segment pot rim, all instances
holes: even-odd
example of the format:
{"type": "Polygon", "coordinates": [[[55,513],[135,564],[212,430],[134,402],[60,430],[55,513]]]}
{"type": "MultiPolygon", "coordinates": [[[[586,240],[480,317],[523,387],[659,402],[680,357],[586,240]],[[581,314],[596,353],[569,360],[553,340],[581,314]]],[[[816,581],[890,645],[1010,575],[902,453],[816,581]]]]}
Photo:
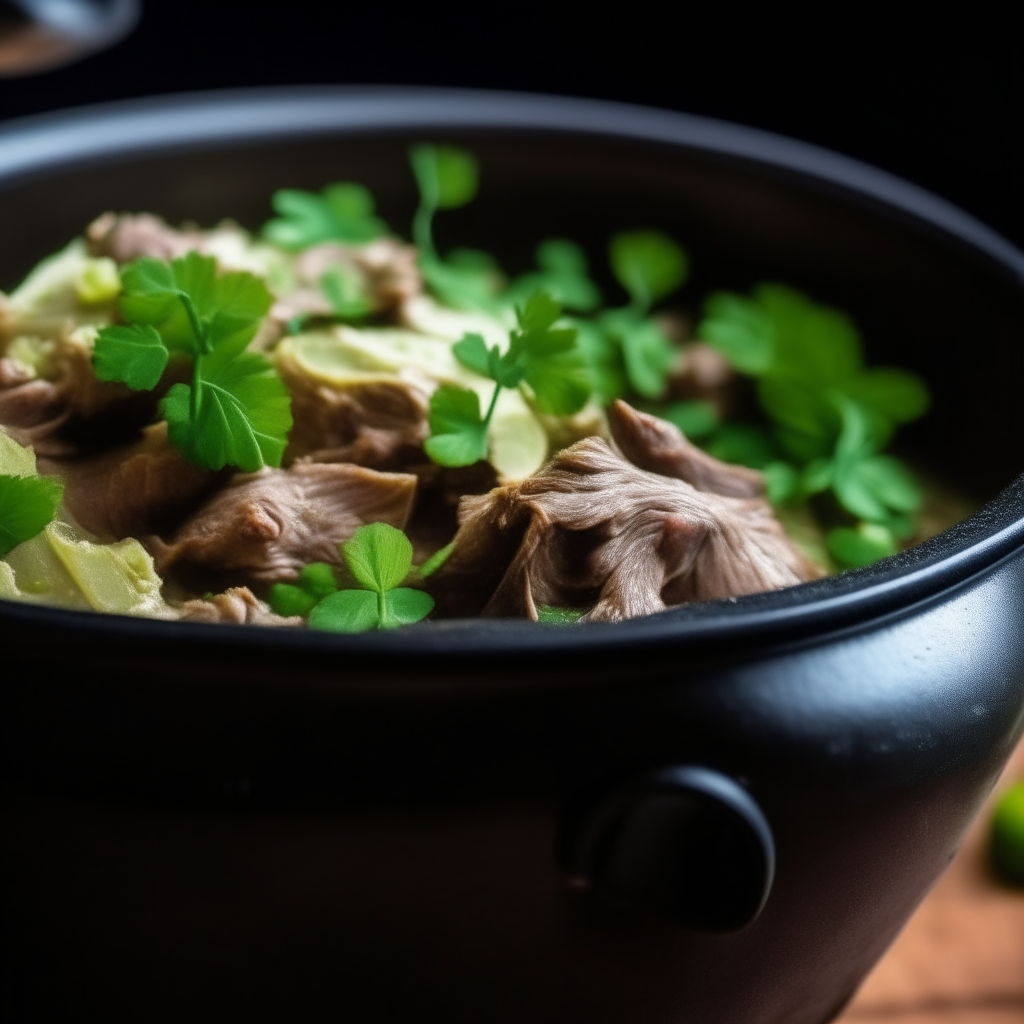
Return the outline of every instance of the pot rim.
{"type": "MultiPolygon", "coordinates": [[[[432,130],[476,130],[567,134],[665,145],[785,175],[807,187],[838,192],[970,248],[1019,285],[1024,285],[1024,252],[952,204],[893,175],[831,151],[771,133],[704,117],[606,101],[468,89],[362,86],[301,86],[205,92],[152,97],[48,113],[0,124],[0,187],[67,168],[145,155],[340,134],[360,135],[432,130]]],[[[118,637],[147,643],[184,641],[204,647],[302,653],[345,651],[423,658],[505,653],[583,653],[616,648],[705,645],[739,635],[771,641],[845,628],[902,609],[958,585],[1024,547],[1024,473],[990,503],[943,534],[874,565],[796,587],[734,599],[680,606],[622,623],[546,628],[517,620],[470,620],[432,623],[393,632],[345,636],[296,630],[169,622],[0,601],[0,623],[58,629],[100,640],[118,637]]]]}

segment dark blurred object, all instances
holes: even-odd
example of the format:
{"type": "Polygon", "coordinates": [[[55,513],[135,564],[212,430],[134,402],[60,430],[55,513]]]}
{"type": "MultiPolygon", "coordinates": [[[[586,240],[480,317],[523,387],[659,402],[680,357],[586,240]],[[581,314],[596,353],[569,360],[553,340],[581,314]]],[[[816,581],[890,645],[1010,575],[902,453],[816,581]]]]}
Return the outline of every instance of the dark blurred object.
{"type": "Polygon", "coordinates": [[[990,848],[992,867],[999,878],[1009,884],[1024,888],[1024,779],[1020,779],[1003,794],[996,806],[992,818],[990,848]]]}
{"type": "Polygon", "coordinates": [[[140,7],[138,0],[0,0],[0,76],[7,77],[35,74],[70,63],[115,43],[129,33],[139,21],[140,7]]]}

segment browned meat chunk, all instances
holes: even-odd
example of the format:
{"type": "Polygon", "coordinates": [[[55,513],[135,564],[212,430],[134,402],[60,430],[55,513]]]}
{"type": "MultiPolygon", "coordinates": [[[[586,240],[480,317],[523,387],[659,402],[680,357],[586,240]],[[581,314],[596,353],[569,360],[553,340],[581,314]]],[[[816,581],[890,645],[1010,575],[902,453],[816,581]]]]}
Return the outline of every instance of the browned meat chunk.
{"type": "Polygon", "coordinates": [[[415,492],[416,477],[405,474],[382,473],[349,464],[298,464],[287,470],[265,469],[255,474],[238,474],[179,530],[170,545],[155,538],[150,541],[159,572],[181,566],[266,584],[294,580],[302,566],[317,561],[337,563],[342,559],[337,545],[350,538],[360,525],[380,521],[402,529],[409,516],[415,492]]]}
{"type": "Polygon", "coordinates": [[[669,389],[672,396],[680,399],[708,401],[714,405],[722,418],[728,417],[734,410],[738,378],[732,364],[716,350],[706,343],[697,341],[684,345],[677,362],[669,374],[669,389]]]}
{"type": "Polygon", "coordinates": [[[289,438],[289,458],[309,456],[315,461],[348,462],[380,469],[403,469],[426,460],[421,445],[429,433],[427,397],[422,391],[404,382],[383,380],[332,386],[316,380],[287,360],[280,360],[278,366],[292,397],[293,428],[289,438]]]}
{"type": "Polygon", "coordinates": [[[225,477],[221,474],[189,464],[167,441],[167,426],[164,422],[148,427],[140,441],[93,458],[73,461],[47,463],[44,471],[61,475],[65,483],[64,501],[72,514],[83,527],[107,541],[175,529],[225,477]]]}
{"type": "Polygon", "coordinates": [[[184,255],[191,250],[204,250],[204,237],[200,231],[180,231],[170,227],[161,219],[151,214],[116,214],[108,212],[93,221],[85,231],[90,255],[110,257],[120,264],[142,257],[149,257],[169,261],[184,255]]]}
{"type": "Polygon", "coordinates": [[[585,620],[612,621],[659,611],[670,605],[747,594],[796,584],[823,575],[823,570],[806,559],[793,545],[763,499],[741,499],[698,491],[687,482],[640,470],[613,451],[603,439],[589,438],[565,450],[543,469],[524,482],[495,489],[486,495],[462,499],[459,529],[452,554],[430,581],[441,614],[537,617],[536,605],[579,606],[594,604],[585,620]]]}
{"type": "Polygon", "coordinates": [[[66,395],[67,387],[62,384],[35,378],[16,362],[3,357],[0,361],[0,422],[10,435],[23,445],[31,446],[41,455],[71,454],[73,446],[54,438],[55,433],[70,419],[71,411],[66,395]]]}
{"type": "Polygon", "coordinates": [[[751,498],[763,495],[765,486],[763,475],[755,470],[722,462],[691,444],[674,424],[636,410],[621,400],[616,400],[608,411],[609,424],[616,445],[633,464],[650,472],[686,481],[699,491],[741,498],[751,498]]]}
{"type": "Polygon", "coordinates": [[[305,621],[300,617],[282,617],[273,612],[268,605],[261,601],[246,587],[237,587],[205,599],[195,599],[186,602],[180,607],[180,620],[213,623],[248,624],[270,626],[303,626],[305,621]]]}

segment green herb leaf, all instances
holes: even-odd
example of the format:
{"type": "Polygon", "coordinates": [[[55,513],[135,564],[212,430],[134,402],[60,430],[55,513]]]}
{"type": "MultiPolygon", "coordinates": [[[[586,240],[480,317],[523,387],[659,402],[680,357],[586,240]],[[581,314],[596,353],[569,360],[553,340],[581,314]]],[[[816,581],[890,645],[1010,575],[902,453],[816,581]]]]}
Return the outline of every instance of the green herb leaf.
{"type": "Polygon", "coordinates": [[[436,296],[446,305],[459,309],[474,311],[494,312],[501,306],[497,299],[502,279],[500,269],[491,258],[486,261],[465,259],[468,250],[456,250],[446,262],[430,252],[421,249],[419,265],[425,281],[436,296]]]}
{"type": "Polygon", "coordinates": [[[384,619],[379,628],[387,629],[418,622],[427,616],[434,609],[434,599],[424,591],[409,588],[397,588],[384,593],[384,619]]]}
{"type": "Polygon", "coordinates": [[[193,251],[169,265],[149,258],[138,260],[122,269],[123,292],[118,306],[126,322],[155,325],[169,351],[182,351],[192,355],[218,348],[234,353],[242,351],[255,335],[262,318],[270,308],[272,297],[262,279],[246,272],[232,272],[217,276],[216,260],[193,251]]]}
{"type": "Polygon", "coordinates": [[[586,613],[584,609],[566,608],[547,605],[537,605],[538,622],[553,625],[571,625],[577,623],[582,616],[586,613]]]}
{"type": "Polygon", "coordinates": [[[554,328],[561,313],[561,307],[545,292],[536,292],[517,312],[518,330],[511,333],[508,361],[521,368],[526,382],[532,389],[537,407],[541,412],[557,415],[570,415],[580,410],[589,399],[591,392],[590,373],[584,356],[576,347],[576,328],[554,328]]]}
{"type": "Polygon", "coordinates": [[[338,590],[338,585],[333,566],[327,563],[321,562],[317,563],[310,563],[301,570],[299,576],[299,586],[314,597],[321,598],[338,590]]]}
{"type": "Polygon", "coordinates": [[[168,422],[168,435],[171,442],[194,464],[216,470],[230,464],[251,473],[267,465],[279,467],[292,423],[289,394],[280,377],[264,357],[256,353],[245,352],[230,359],[218,358],[220,353],[198,359],[191,386],[180,383],[173,386],[161,403],[161,410],[168,422]]]}
{"type": "Polygon", "coordinates": [[[160,380],[169,358],[169,352],[156,328],[151,325],[134,324],[127,326],[108,326],[100,329],[95,345],[92,360],[97,379],[104,381],[115,381],[124,383],[134,390],[152,390],[160,380]]]}
{"type": "Polygon", "coordinates": [[[360,584],[369,590],[381,593],[399,586],[411,569],[413,551],[412,544],[402,531],[383,523],[374,523],[358,528],[352,538],[342,545],[342,552],[349,569],[360,584]]]}
{"type": "Polygon", "coordinates": [[[340,318],[348,320],[359,320],[373,312],[373,305],[367,293],[361,276],[352,268],[342,264],[336,264],[325,271],[320,280],[321,289],[331,305],[334,314],[340,318]]]}
{"type": "Polygon", "coordinates": [[[279,217],[268,222],[263,228],[263,237],[271,243],[289,250],[299,250],[328,241],[359,243],[371,241],[387,232],[387,225],[374,215],[375,203],[372,195],[364,186],[348,182],[329,185],[318,194],[300,190],[283,189],[274,193],[272,204],[279,217]]]}
{"type": "Polygon", "coordinates": [[[434,209],[449,209],[464,206],[473,200],[477,194],[479,182],[479,169],[477,161],[469,152],[455,147],[419,144],[410,151],[410,160],[423,202],[434,209]]]}
{"type": "Polygon", "coordinates": [[[688,258],[684,250],[673,240],[662,232],[650,230],[619,233],[611,239],[609,249],[610,264],[617,279],[630,295],[633,301],[641,310],[646,311],[650,305],[674,291],[685,281],[688,271],[688,258]]]}
{"type": "Polygon", "coordinates": [[[580,311],[589,311],[597,308],[602,300],[600,290],[589,277],[586,257],[582,249],[574,242],[564,239],[549,239],[539,245],[534,256],[540,270],[522,275],[514,281],[508,290],[505,297],[514,304],[541,290],[548,292],[562,307],[580,311]]]}
{"type": "Polygon", "coordinates": [[[25,477],[0,474],[0,558],[4,557],[17,546],[40,533],[52,520],[63,496],[64,486],[60,480],[52,477],[31,476],[25,477]]]}
{"type": "Polygon", "coordinates": [[[769,463],[763,467],[767,497],[774,504],[780,504],[790,500],[797,495],[801,479],[801,475],[798,469],[790,463],[776,460],[769,463]]]}
{"type": "Polygon", "coordinates": [[[616,338],[591,321],[577,320],[572,322],[577,331],[577,346],[587,366],[593,391],[601,404],[606,405],[626,394],[628,382],[621,346],[616,338]]]}
{"type": "Polygon", "coordinates": [[[898,546],[891,532],[883,525],[863,523],[856,529],[841,527],[830,530],[827,536],[828,549],[833,558],[845,568],[861,568],[896,553],[898,546]]]}
{"type": "Polygon", "coordinates": [[[757,469],[762,469],[772,461],[778,458],[778,451],[769,433],[761,427],[751,424],[728,422],[723,424],[707,447],[707,451],[716,458],[726,462],[735,463],[757,469]]]}
{"type": "Polygon", "coordinates": [[[760,377],[772,367],[775,355],[775,327],[772,318],[757,302],[732,293],[721,292],[713,295],[706,301],[704,318],[698,327],[698,336],[721,353],[741,372],[760,377]]]}
{"type": "Polygon", "coordinates": [[[268,602],[275,613],[283,617],[308,616],[321,598],[311,593],[299,586],[279,583],[271,587],[268,596],[268,602]]]}
{"type": "Polygon", "coordinates": [[[427,454],[434,462],[451,467],[470,465],[485,458],[487,451],[487,424],[481,416],[479,398],[473,390],[451,385],[442,385],[433,394],[430,401],[429,420],[431,435],[424,444],[427,454]]]}
{"type": "Polygon", "coordinates": [[[380,621],[378,606],[378,595],[368,590],[340,590],[322,599],[308,614],[308,626],[314,629],[349,634],[361,633],[378,628],[380,621]]]}
{"type": "Polygon", "coordinates": [[[991,823],[991,858],[994,871],[1005,881],[1019,887],[1024,885],[1024,780],[1019,780],[1003,793],[996,804],[991,823]]]}
{"type": "Polygon", "coordinates": [[[447,559],[454,549],[454,540],[447,545],[436,552],[429,558],[416,570],[420,579],[426,579],[436,571],[447,559]]]}
{"type": "Polygon", "coordinates": [[[868,369],[843,384],[842,389],[844,393],[862,405],[870,407],[897,423],[906,423],[918,418],[926,413],[930,404],[930,395],[927,387],[920,378],[909,372],[893,368],[868,369]]]}
{"type": "Polygon", "coordinates": [[[452,347],[453,354],[462,365],[474,372],[486,377],[491,377],[491,359],[489,350],[483,337],[477,333],[466,333],[461,340],[452,347]]]}
{"type": "Polygon", "coordinates": [[[677,426],[687,438],[696,439],[713,434],[720,424],[720,416],[713,402],[694,400],[692,401],[678,401],[664,407],[657,412],[658,416],[677,426]]]}

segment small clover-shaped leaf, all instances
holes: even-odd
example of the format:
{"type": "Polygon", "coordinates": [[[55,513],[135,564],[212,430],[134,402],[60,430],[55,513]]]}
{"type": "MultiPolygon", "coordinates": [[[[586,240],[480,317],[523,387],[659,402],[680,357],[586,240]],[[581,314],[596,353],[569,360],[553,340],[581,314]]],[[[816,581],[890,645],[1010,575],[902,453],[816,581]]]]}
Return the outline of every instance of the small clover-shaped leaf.
{"type": "Polygon", "coordinates": [[[424,619],[434,608],[434,599],[424,591],[401,587],[388,591],[384,596],[384,620],[380,626],[385,629],[414,623],[424,619]]]}
{"type": "Polygon", "coordinates": [[[364,186],[350,182],[330,184],[319,194],[285,188],[274,193],[272,204],[279,217],[270,221],[264,226],[263,235],[266,240],[287,250],[299,250],[328,241],[355,243],[367,242],[387,232],[387,225],[374,214],[374,201],[371,193],[364,186]]]}
{"type": "Polygon", "coordinates": [[[896,553],[898,546],[895,538],[890,530],[885,526],[867,523],[862,523],[856,528],[840,527],[830,530],[827,536],[827,544],[830,555],[844,568],[861,568],[896,553]]]}
{"type": "Polygon", "coordinates": [[[477,193],[479,181],[479,169],[477,161],[469,152],[455,147],[419,144],[410,151],[410,160],[423,202],[435,209],[449,209],[463,206],[471,202],[477,193]]]}
{"type": "Polygon", "coordinates": [[[402,531],[383,523],[372,523],[358,528],[351,539],[342,545],[342,553],[349,568],[356,580],[367,589],[380,593],[397,587],[410,571],[413,552],[412,544],[402,531]]]}
{"type": "Polygon", "coordinates": [[[308,624],[313,629],[349,634],[360,633],[379,628],[380,620],[378,595],[369,590],[340,590],[322,599],[309,613],[308,624]]]}

